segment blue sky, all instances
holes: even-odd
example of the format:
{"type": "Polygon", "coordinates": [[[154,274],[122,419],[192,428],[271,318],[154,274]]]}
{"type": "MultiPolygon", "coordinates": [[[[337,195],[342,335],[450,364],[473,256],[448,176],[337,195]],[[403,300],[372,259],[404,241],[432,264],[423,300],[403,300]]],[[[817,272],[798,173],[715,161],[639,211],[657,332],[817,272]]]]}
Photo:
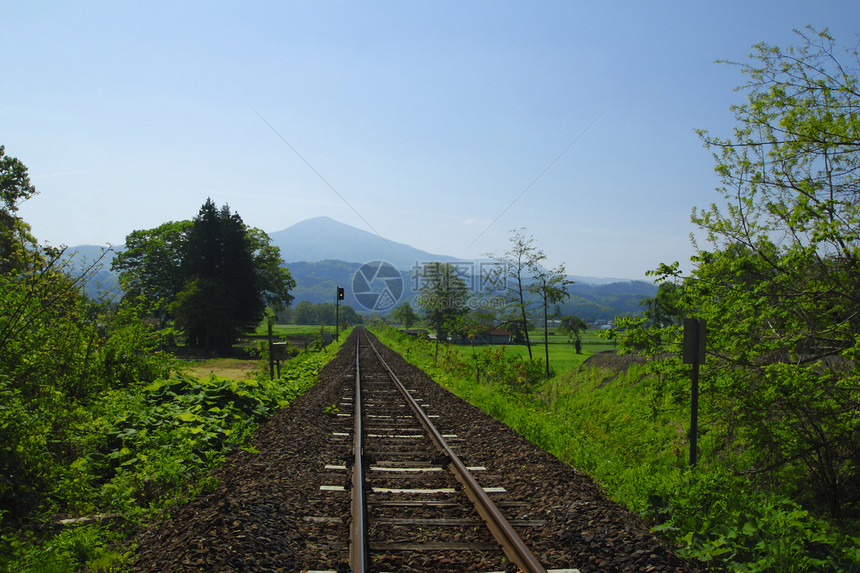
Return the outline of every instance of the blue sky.
{"type": "Polygon", "coordinates": [[[272,232],[322,214],[426,251],[467,258],[506,251],[511,229],[525,227],[553,265],[564,263],[570,274],[639,279],[661,262],[680,261],[689,269],[691,209],[720,201],[712,159],[693,131],[698,127],[727,136],[735,122],[728,107],[744,97],[733,89],[744,81],[737,68],[713,63],[718,59],[742,61],[758,41],[783,46],[799,42],[791,30],[809,25],[829,29],[843,47],[857,44],[860,3],[852,1],[594,2],[412,1],[372,2],[0,2],[0,51],[4,56],[0,112],[0,144],[26,164],[40,194],[20,207],[38,239],[53,244],[121,244],[128,232],[194,216],[207,197],[237,210],[247,224],[272,232]]]}

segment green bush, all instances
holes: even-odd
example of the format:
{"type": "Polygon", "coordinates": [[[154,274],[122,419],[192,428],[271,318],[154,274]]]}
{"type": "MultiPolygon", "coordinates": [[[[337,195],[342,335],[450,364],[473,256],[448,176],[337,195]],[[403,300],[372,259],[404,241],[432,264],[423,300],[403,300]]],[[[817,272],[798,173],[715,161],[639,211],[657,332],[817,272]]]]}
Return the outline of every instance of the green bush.
{"type": "MultiPolygon", "coordinates": [[[[80,404],[62,415],[71,423],[65,434],[68,442],[64,458],[47,455],[44,450],[22,451],[19,459],[30,467],[46,471],[46,477],[28,490],[6,489],[28,503],[27,507],[6,505],[7,518],[0,530],[0,570],[43,571],[103,570],[123,562],[129,556],[111,546],[121,547],[143,522],[157,518],[173,506],[217,485],[204,474],[222,461],[225,453],[246,443],[256,427],[280,407],[287,404],[315,383],[320,369],[336,354],[337,344],[327,353],[303,353],[282,365],[280,378],[271,380],[261,373],[257,379],[240,381],[217,379],[198,380],[181,374],[133,383],[124,383],[93,396],[85,406],[80,404]],[[87,522],[58,529],[52,524],[57,514],[88,516],[114,514],[110,526],[87,522]]],[[[6,434],[16,433],[19,444],[43,444],[45,434],[7,421],[6,434]]],[[[32,404],[10,400],[3,403],[7,415],[31,416],[32,404]]],[[[130,363],[122,366],[129,372],[142,357],[127,356],[130,363]]],[[[46,406],[53,419],[61,416],[46,406]]],[[[34,416],[33,423],[45,423],[44,419],[34,416]]]]}

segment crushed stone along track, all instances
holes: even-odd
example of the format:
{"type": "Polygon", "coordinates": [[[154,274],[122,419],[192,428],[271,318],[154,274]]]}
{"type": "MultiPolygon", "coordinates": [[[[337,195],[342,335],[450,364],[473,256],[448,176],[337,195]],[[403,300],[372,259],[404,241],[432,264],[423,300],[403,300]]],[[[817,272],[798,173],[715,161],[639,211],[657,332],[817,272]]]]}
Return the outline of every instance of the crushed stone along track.
{"type": "MultiPolygon", "coordinates": [[[[220,482],[216,491],[197,498],[139,536],[132,571],[283,571],[334,570],[348,559],[350,506],[347,474],[343,469],[350,451],[349,429],[354,391],[355,341],[351,339],[321,373],[319,383],[273,417],[255,436],[255,453],[237,452],[214,474],[220,482]]],[[[697,571],[696,566],[677,557],[650,532],[646,523],[603,496],[591,479],[542,451],[505,426],[440,387],[420,370],[374,341],[401,381],[439,416],[437,425],[445,434],[456,435],[457,455],[470,465],[479,463],[484,469],[475,475],[483,487],[504,487],[504,499],[498,505],[528,547],[548,569],[577,569],[581,571],[697,571]]],[[[390,498],[393,494],[377,492],[376,529],[372,541],[378,549],[374,559],[382,571],[504,571],[505,563],[498,550],[469,548],[476,558],[465,566],[458,551],[446,550],[444,542],[420,552],[405,553],[402,546],[421,536],[421,520],[452,519],[451,542],[462,533],[464,521],[477,518],[464,508],[461,518],[440,517],[435,507],[390,498]],[[387,552],[384,543],[401,543],[387,552]]],[[[408,473],[374,469],[367,482],[376,488],[405,489],[402,484],[422,480],[422,487],[445,480],[431,471],[419,478],[402,475],[408,473]]],[[[396,456],[377,457],[375,468],[397,469],[396,456]]],[[[384,444],[387,452],[403,448],[411,438],[398,438],[394,444],[384,444]]],[[[383,448],[383,442],[365,444],[368,451],[383,448]]],[[[407,428],[397,428],[398,435],[409,435],[407,428]]],[[[434,468],[432,459],[418,461],[434,468]]]]}
{"type": "MultiPolygon", "coordinates": [[[[523,543],[495,502],[512,507],[526,507],[523,503],[504,501],[505,491],[499,476],[488,475],[480,460],[461,458],[463,442],[456,433],[445,432],[447,421],[437,413],[433,401],[426,400],[418,389],[407,387],[384,360],[366,335],[360,335],[357,341],[359,359],[355,372],[356,383],[351,414],[340,414],[352,421],[353,440],[350,454],[355,463],[339,468],[351,473],[352,520],[350,524],[350,565],[353,572],[376,571],[474,571],[501,570],[513,562],[529,573],[546,573],[545,568],[523,543]],[[475,475],[482,475],[480,484],[475,475]]],[[[519,527],[545,525],[540,520],[516,520],[519,527]]]]}

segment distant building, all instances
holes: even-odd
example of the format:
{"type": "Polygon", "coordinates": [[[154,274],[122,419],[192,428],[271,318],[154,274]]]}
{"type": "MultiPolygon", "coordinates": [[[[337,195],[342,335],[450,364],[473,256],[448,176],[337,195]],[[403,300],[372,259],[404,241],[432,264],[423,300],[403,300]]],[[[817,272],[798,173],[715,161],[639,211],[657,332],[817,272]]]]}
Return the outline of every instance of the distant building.
{"type": "Polygon", "coordinates": [[[401,329],[401,332],[407,335],[412,336],[416,338],[423,339],[435,339],[435,335],[431,336],[428,330],[422,329],[401,329]]]}
{"type": "Polygon", "coordinates": [[[491,344],[511,344],[511,334],[508,332],[496,326],[495,328],[475,333],[474,340],[471,340],[468,335],[461,333],[453,338],[454,344],[478,344],[482,345],[491,344]]]}

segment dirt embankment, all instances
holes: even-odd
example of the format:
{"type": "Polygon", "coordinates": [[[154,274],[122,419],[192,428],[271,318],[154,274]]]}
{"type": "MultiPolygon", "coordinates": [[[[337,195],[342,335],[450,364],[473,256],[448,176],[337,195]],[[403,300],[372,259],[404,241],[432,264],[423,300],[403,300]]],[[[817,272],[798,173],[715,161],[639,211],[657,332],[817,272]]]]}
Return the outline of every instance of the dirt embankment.
{"type": "Polygon", "coordinates": [[[599,368],[613,371],[617,373],[621,373],[627,370],[631,366],[635,364],[644,364],[647,360],[642,356],[637,354],[621,355],[612,350],[608,350],[594,354],[586,359],[581,366],[584,368],[599,368]]]}

